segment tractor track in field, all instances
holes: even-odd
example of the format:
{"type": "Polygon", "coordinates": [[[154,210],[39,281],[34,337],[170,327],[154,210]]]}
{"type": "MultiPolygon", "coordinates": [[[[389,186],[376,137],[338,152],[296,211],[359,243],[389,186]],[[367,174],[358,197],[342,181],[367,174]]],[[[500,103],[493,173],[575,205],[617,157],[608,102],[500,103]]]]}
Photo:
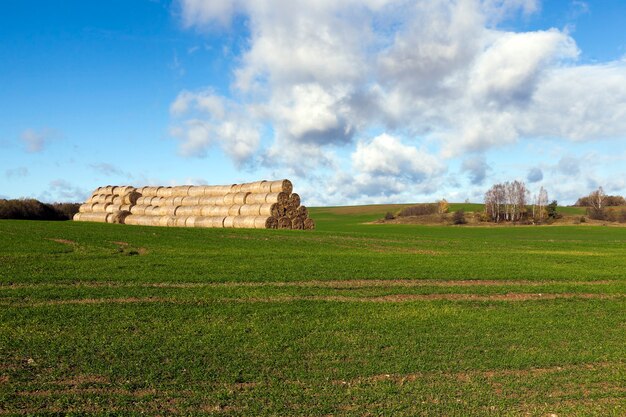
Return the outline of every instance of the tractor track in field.
{"type": "Polygon", "coordinates": [[[135,288],[208,288],[231,287],[287,287],[310,288],[339,288],[343,289],[358,288],[403,287],[469,287],[474,286],[478,287],[485,286],[492,287],[503,286],[525,286],[534,287],[552,285],[563,285],[586,286],[620,284],[623,280],[578,281],[559,281],[555,280],[549,281],[511,280],[417,280],[401,279],[395,280],[359,279],[357,280],[329,280],[256,282],[145,282],[141,283],[106,281],[86,281],[54,283],[20,283],[0,284],[0,290],[5,290],[27,288],[49,288],[53,287],[64,288],[104,288],[108,287],[135,288]]]}
{"type": "Polygon", "coordinates": [[[624,298],[626,294],[571,293],[517,293],[495,294],[461,294],[448,293],[444,294],[398,294],[366,297],[358,296],[335,296],[331,295],[317,296],[289,296],[247,297],[191,298],[159,297],[85,298],[37,301],[29,302],[22,301],[18,302],[2,302],[0,305],[8,307],[38,307],[67,305],[108,304],[130,304],[155,303],[189,305],[205,305],[219,303],[272,303],[310,301],[354,303],[395,303],[425,301],[469,301],[488,302],[493,301],[512,302],[566,299],[595,300],[610,300],[624,298]]]}

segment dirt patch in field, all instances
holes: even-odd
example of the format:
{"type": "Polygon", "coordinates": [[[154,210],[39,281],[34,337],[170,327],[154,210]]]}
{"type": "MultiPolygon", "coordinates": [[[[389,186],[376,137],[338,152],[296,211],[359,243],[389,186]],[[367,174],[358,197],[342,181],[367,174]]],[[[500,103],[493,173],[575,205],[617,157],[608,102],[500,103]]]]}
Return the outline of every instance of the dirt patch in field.
{"type": "Polygon", "coordinates": [[[430,377],[432,378],[440,376],[446,377],[460,381],[469,381],[477,377],[488,379],[511,376],[516,377],[521,377],[536,376],[576,370],[586,370],[593,371],[616,366],[616,363],[606,362],[596,362],[587,364],[575,365],[566,365],[540,368],[518,369],[507,369],[467,371],[459,372],[433,371],[429,371],[404,374],[381,374],[355,378],[348,380],[334,380],[333,383],[337,385],[353,385],[367,383],[376,383],[386,381],[391,381],[400,384],[414,381],[420,378],[430,377]]]}
{"type": "Polygon", "coordinates": [[[394,287],[469,287],[474,286],[478,287],[485,286],[491,287],[498,286],[527,286],[532,287],[552,285],[563,285],[586,286],[619,284],[621,280],[577,281],[559,281],[555,280],[549,281],[511,280],[401,280],[357,279],[359,280],[333,280],[325,281],[313,280],[309,281],[261,282],[171,282],[137,283],[102,281],[81,281],[73,283],[10,284],[0,284],[0,289],[7,289],[61,287],[82,287],[91,288],[114,287],[143,288],[174,288],[235,287],[291,287],[314,288],[336,288],[340,289],[361,288],[394,287]]]}
{"type": "Polygon", "coordinates": [[[77,244],[76,242],[71,240],[66,239],[52,238],[48,239],[48,240],[63,244],[72,246],[76,246],[77,244]]]}

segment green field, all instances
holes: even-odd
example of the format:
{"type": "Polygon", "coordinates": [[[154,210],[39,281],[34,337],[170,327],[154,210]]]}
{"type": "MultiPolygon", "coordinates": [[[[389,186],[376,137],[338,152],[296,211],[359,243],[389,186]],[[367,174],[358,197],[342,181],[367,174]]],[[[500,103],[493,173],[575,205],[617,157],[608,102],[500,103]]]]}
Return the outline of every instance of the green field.
{"type": "Polygon", "coordinates": [[[319,227],[314,231],[161,228],[69,222],[0,221],[0,414],[189,415],[495,415],[626,416],[626,228],[597,226],[505,227],[472,227],[366,224],[401,206],[374,206],[310,209],[319,227]]]}

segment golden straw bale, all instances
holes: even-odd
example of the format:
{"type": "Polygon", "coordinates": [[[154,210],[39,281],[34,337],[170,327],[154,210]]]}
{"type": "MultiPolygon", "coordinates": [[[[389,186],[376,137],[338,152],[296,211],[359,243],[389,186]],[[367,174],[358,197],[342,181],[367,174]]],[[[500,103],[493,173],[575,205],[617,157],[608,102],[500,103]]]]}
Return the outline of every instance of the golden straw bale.
{"type": "Polygon", "coordinates": [[[167,216],[163,216],[159,217],[159,226],[164,226],[166,227],[173,223],[175,223],[175,217],[173,216],[165,215],[167,216]]]}
{"type": "Polygon", "coordinates": [[[223,221],[224,228],[234,228],[234,219],[237,217],[235,216],[228,216],[224,218],[224,223],[223,221]]]}
{"type": "Polygon", "coordinates": [[[224,217],[228,216],[229,211],[230,207],[228,206],[200,206],[201,208],[201,214],[202,216],[211,217],[224,217]]]}
{"type": "Polygon", "coordinates": [[[176,217],[177,216],[202,216],[202,211],[203,207],[201,206],[178,206],[175,212],[176,217]]]}
{"type": "Polygon", "coordinates": [[[93,206],[97,203],[85,203],[87,204],[83,204],[79,207],[79,211],[80,213],[93,212],[93,206]]]}
{"type": "Polygon", "coordinates": [[[107,206],[105,210],[108,213],[113,213],[117,212],[121,210],[121,205],[113,204],[111,204],[107,206]]]}
{"type": "Polygon", "coordinates": [[[200,199],[205,197],[193,197],[187,196],[182,198],[181,205],[186,206],[196,206],[200,204],[200,199]]]}
{"type": "Polygon", "coordinates": [[[278,218],[278,229],[291,229],[291,220],[287,217],[282,217],[278,218]]]}
{"type": "Polygon", "coordinates": [[[304,228],[304,223],[302,218],[300,217],[294,217],[291,221],[291,228],[295,230],[303,230],[304,228]]]}
{"type": "Polygon", "coordinates": [[[247,204],[240,207],[240,215],[243,216],[259,216],[260,214],[261,204],[247,204]]]}
{"type": "Polygon", "coordinates": [[[181,206],[161,206],[154,209],[153,209],[152,213],[158,213],[159,216],[173,216],[178,214],[177,209],[181,206]]]}
{"type": "Polygon", "coordinates": [[[205,195],[204,188],[206,186],[191,186],[188,190],[187,195],[190,196],[195,196],[200,197],[205,195]]]}
{"type": "Polygon", "coordinates": [[[108,185],[104,187],[103,194],[112,194],[113,192],[113,186],[108,185]]]}
{"type": "Polygon", "coordinates": [[[141,192],[142,196],[147,197],[153,197],[157,196],[159,188],[161,188],[162,187],[154,186],[146,186],[148,187],[144,187],[141,192]]]}
{"type": "Polygon", "coordinates": [[[112,204],[108,203],[97,203],[92,206],[92,212],[101,213],[102,213],[106,212],[106,208],[110,205],[112,204]]]}
{"type": "Polygon", "coordinates": [[[224,200],[223,196],[201,196],[203,197],[199,197],[199,199],[198,204],[201,205],[205,206],[210,205],[224,205],[224,200]]]}
{"type": "Polygon", "coordinates": [[[196,217],[194,227],[215,228],[223,228],[224,221],[225,217],[196,217]]]}
{"type": "Polygon", "coordinates": [[[168,197],[164,199],[163,204],[165,206],[170,206],[175,205],[174,203],[175,197],[168,197]]]}
{"type": "Polygon", "coordinates": [[[187,219],[187,216],[177,216],[175,222],[175,226],[178,227],[185,227],[185,223],[187,219]]]}
{"type": "Polygon", "coordinates": [[[260,209],[260,215],[270,215],[277,218],[282,217],[284,211],[279,203],[266,203],[266,204],[262,204],[262,206],[260,209]]]}
{"type": "Polygon", "coordinates": [[[93,212],[89,213],[77,213],[73,218],[74,220],[79,221],[98,222],[102,223],[106,223],[108,218],[111,216],[111,213],[97,212],[93,212]]]}
{"type": "Polygon", "coordinates": [[[119,211],[114,213],[113,212],[112,222],[118,224],[125,224],[125,219],[132,214],[128,211],[119,211]]]}
{"type": "Polygon", "coordinates": [[[239,188],[239,192],[261,193],[263,193],[263,184],[267,181],[264,180],[260,181],[242,184],[239,188]]]}
{"type": "Polygon", "coordinates": [[[172,195],[175,197],[187,197],[188,195],[189,189],[192,187],[188,185],[184,186],[179,186],[173,187],[172,191],[172,195]]]}
{"type": "Polygon", "coordinates": [[[197,217],[195,216],[189,216],[188,218],[187,216],[185,223],[185,227],[195,227],[195,222],[197,217]]]}
{"type": "Polygon", "coordinates": [[[147,197],[141,196],[143,197],[139,197],[135,203],[135,205],[150,205],[150,201],[152,197],[147,197]]]}
{"type": "Polygon", "coordinates": [[[227,205],[231,205],[236,204],[241,205],[246,204],[246,197],[251,193],[247,192],[242,192],[238,193],[231,193],[224,195],[224,204],[227,205]]]}
{"type": "Polygon", "coordinates": [[[297,208],[288,207],[286,210],[285,215],[285,216],[291,219],[293,219],[298,216],[298,212],[297,208]]]}
{"type": "Polygon", "coordinates": [[[147,206],[141,205],[130,206],[130,212],[134,215],[144,215],[146,210],[147,206]]]}
{"type": "Polygon", "coordinates": [[[161,187],[157,192],[157,196],[160,197],[166,198],[168,197],[172,197],[172,195],[173,191],[171,187],[161,187]]]}
{"type": "Polygon", "coordinates": [[[286,179],[281,180],[273,181],[267,181],[262,184],[261,187],[262,192],[271,193],[285,192],[285,193],[289,194],[293,191],[293,187],[292,182],[286,179]]]}
{"type": "Polygon", "coordinates": [[[304,229],[307,230],[311,230],[315,229],[315,222],[313,219],[309,218],[308,218],[304,220],[304,229]]]}
{"type": "Polygon", "coordinates": [[[129,204],[124,204],[120,206],[120,210],[122,211],[126,211],[130,212],[130,208],[133,206],[129,204]]]}
{"type": "Polygon", "coordinates": [[[267,217],[265,221],[265,228],[270,229],[277,229],[278,225],[278,221],[277,218],[273,217],[267,217]]]}
{"type": "Polygon", "coordinates": [[[296,193],[292,193],[289,197],[287,206],[292,207],[297,209],[301,204],[301,200],[299,195],[296,193]]]}
{"type": "Polygon", "coordinates": [[[249,194],[246,198],[246,204],[255,204],[272,203],[287,204],[288,200],[288,194],[282,192],[278,193],[253,193],[249,194]]]}
{"type": "Polygon", "coordinates": [[[229,216],[239,216],[240,214],[241,205],[238,205],[234,204],[236,205],[231,205],[228,212],[229,216]]]}
{"type": "Polygon", "coordinates": [[[255,220],[255,216],[235,216],[233,222],[233,227],[236,228],[254,228],[255,220]]]}
{"type": "Polygon", "coordinates": [[[304,219],[308,218],[308,210],[306,206],[299,206],[297,210],[297,214],[298,216],[303,218],[304,219]]]}

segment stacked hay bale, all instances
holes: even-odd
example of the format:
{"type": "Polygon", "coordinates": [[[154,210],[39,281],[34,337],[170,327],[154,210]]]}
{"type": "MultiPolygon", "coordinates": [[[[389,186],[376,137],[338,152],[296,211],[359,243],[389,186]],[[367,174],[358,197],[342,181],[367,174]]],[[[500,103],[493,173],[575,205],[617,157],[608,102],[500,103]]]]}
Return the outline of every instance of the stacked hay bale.
{"type": "Polygon", "coordinates": [[[79,221],[86,221],[123,224],[126,218],[131,214],[130,209],[136,202],[140,195],[136,191],[134,187],[128,186],[107,186],[105,187],[100,187],[94,191],[87,201],[79,207],[79,212],[74,215],[73,219],[79,221]]]}
{"type": "MultiPolygon", "coordinates": [[[[123,208],[129,212],[122,220],[123,224],[162,226],[222,228],[313,229],[315,225],[314,221],[308,217],[308,211],[301,203],[299,195],[294,193],[292,183],[288,180],[260,181],[249,183],[218,186],[206,186],[144,187],[133,190],[136,197],[133,203],[123,208]]],[[[94,191],[94,196],[99,196],[94,201],[106,200],[108,195],[100,189],[94,191]]],[[[93,220],[79,216],[76,220],[93,220]]]]}

